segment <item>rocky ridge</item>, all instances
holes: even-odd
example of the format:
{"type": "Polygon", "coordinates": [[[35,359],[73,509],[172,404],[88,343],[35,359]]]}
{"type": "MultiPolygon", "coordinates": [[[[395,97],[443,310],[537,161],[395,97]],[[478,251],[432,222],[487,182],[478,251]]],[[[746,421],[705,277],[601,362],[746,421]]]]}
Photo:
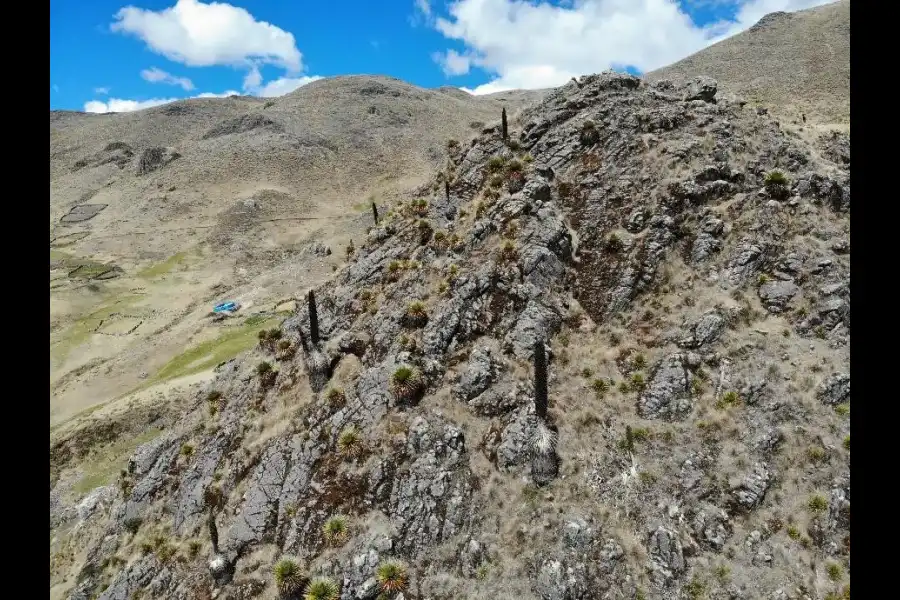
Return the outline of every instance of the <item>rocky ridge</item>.
{"type": "Polygon", "coordinates": [[[339,583],[342,600],[378,598],[375,566],[390,557],[410,565],[406,598],[538,598],[549,600],[604,598],[818,598],[841,593],[849,578],[849,138],[838,140],[846,153],[835,156],[833,134],[814,146],[739,100],[717,101],[717,82],[701,78],[682,86],[605,72],[568,83],[522,113],[505,141],[499,126],[487,128],[469,144],[449,143],[447,166],[432,183],[384,217],[333,280],[315,291],[317,327],[304,308],[281,325],[281,342],[221,366],[213,384],[166,433],[138,449],[114,487],[100,488],[74,506],[51,503],[51,529],[86,551],[71,599],[275,597],[271,565],[284,554],[339,583]],[[535,477],[535,439],[544,426],[535,409],[531,364],[536,343],[549,349],[551,442],[560,462],[553,477],[535,477]],[[341,544],[327,544],[321,527],[336,514],[349,516],[350,532],[341,544]],[[400,367],[410,369],[409,387],[391,385],[400,367]],[[357,431],[356,451],[348,451],[346,431],[357,431]],[[208,533],[210,514],[219,535],[214,545],[208,533]]]}

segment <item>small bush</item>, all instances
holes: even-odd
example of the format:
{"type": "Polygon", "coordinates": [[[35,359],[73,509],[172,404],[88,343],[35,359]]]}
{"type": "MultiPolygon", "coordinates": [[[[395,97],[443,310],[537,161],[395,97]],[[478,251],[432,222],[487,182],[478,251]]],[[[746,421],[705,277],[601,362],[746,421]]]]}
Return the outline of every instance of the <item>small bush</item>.
{"type": "Polygon", "coordinates": [[[513,194],[523,189],[525,184],[525,177],[523,171],[514,171],[508,173],[506,178],[507,184],[507,191],[512,194],[513,194]]]}
{"type": "Polygon", "coordinates": [[[607,251],[611,253],[617,253],[621,251],[624,245],[620,237],[617,234],[613,233],[606,237],[605,241],[604,246],[607,251]]]}
{"type": "Polygon", "coordinates": [[[406,565],[396,560],[388,560],[379,564],[376,570],[376,579],[382,592],[389,594],[398,594],[406,590],[408,582],[408,573],[406,565]]]}
{"type": "Polygon", "coordinates": [[[807,448],[806,453],[807,457],[810,462],[816,463],[820,462],[825,459],[826,453],[824,449],[818,446],[811,446],[807,448]]]}
{"type": "Polygon", "coordinates": [[[627,381],[623,381],[619,384],[618,388],[621,393],[626,394],[630,392],[631,391],[629,383],[627,381]]]}
{"type": "Polygon", "coordinates": [[[638,370],[642,370],[646,367],[647,363],[645,355],[638,353],[634,358],[632,362],[634,368],[638,370]]]}
{"type": "Polygon", "coordinates": [[[447,142],[447,149],[449,150],[453,150],[459,148],[460,144],[458,140],[454,139],[449,139],[447,142]]]}
{"type": "Polygon", "coordinates": [[[494,156],[489,159],[488,164],[488,168],[489,172],[493,173],[501,171],[504,167],[506,162],[504,158],[500,156],[494,156]]]}
{"type": "Polygon", "coordinates": [[[786,530],[789,537],[794,540],[799,540],[801,536],[799,529],[793,525],[789,525],[786,530]]]}
{"type": "Polygon", "coordinates": [[[183,443],[180,450],[180,455],[187,457],[192,457],[195,452],[195,448],[193,444],[187,443],[183,443]]]}
{"type": "Polygon", "coordinates": [[[609,385],[607,381],[599,378],[593,380],[591,386],[598,398],[603,397],[608,390],[609,389],[609,385]]]}
{"type": "Polygon", "coordinates": [[[222,396],[221,392],[216,390],[212,390],[207,394],[206,401],[211,403],[219,401],[222,396]]]}
{"type": "Polygon", "coordinates": [[[124,526],[127,531],[133,535],[136,534],[143,522],[142,518],[138,517],[134,517],[125,519],[124,526]]]}
{"type": "Polygon", "coordinates": [[[646,388],[646,383],[644,377],[642,373],[635,373],[631,375],[630,384],[630,389],[638,393],[642,392],[646,388]]]}
{"type": "Polygon", "coordinates": [[[505,169],[507,173],[514,173],[521,172],[524,168],[522,162],[516,159],[512,159],[505,165],[505,169]]]}
{"type": "Polygon", "coordinates": [[[257,375],[261,377],[270,374],[273,370],[272,365],[266,361],[262,361],[257,365],[256,370],[257,375]]]}
{"type": "Polygon", "coordinates": [[[334,546],[342,544],[347,538],[349,531],[349,518],[343,515],[335,515],[328,519],[323,526],[323,533],[327,543],[334,546]]]}
{"type": "Polygon", "coordinates": [[[850,403],[843,403],[835,406],[834,410],[838,415],[842,416],[846,416],[850,414],[850,403]]]}
{"type": "Polygon", "coordinates": [[[848,451],[850,451],[850,435],[848,435],[844,438],[843,443],[843,447],[848,451]]]}
{"type": "Polygon", "coordinates": [[[274,565],[273,572],[273,576],[276,587],[283,596],[289,596],[295,594],[301,589],[306,578],[299,566],[293,559],[283,558],[274,565]]]}
{"type": "Polygon", "coordinates": [[[736,406],[740,404],[740,398],[736,391],[727,391],[716,403],[716,409],[723,410],[727,408],[736,406]]]}
{"type": "Polygon", "coordinates": [[[518,257],[518,252],[515,243],[510,240],[506,240],[498,251],[498,258],[500,262],[514,262],[518,257]]]}
{"type": "Polygon", "coordinates": [[[188,545],[188,558],[193,559],[197,557],[202,546],[201,542],[197,540],[191,540],[188,545]]]}
{"type": "Polygon", "coordinates": [[[421,327],[427,322],[428,316],[426,308],[424,303],[418,300],[412,302],[408,305],[405,313],[405,317],[407,324],[413,327],[421,327]]]}
{"type": "Polygon", "coordinates": [[[784,173],[778,170],[772,170],[765,175],[764,182],[766,186],[783,186],[788,184],[788,180],[784,173]]]}
{"type": "Polygon", "coordinates": [[[590,120],[586,120],[582,125],[579,137],[581,144],[585,146],[592,146],[598,142],[600,138],[600,135],[594,122],[590,120]]]}
{"type": "Polygon", "coordinates": [[[827,567],[828,578],[835,582],[840,581],[843,576],[843,570],[839,564],[835,563],[829,563],[827,567]]]}
{"type": "Polygon", "coordinates": [[[491,176],[489,180],[488,184],[490,188],[497,188],[501,187],[505,179],[502,174],[497,173],[491,176]]]}
{"type": "Polygon", "coordinates": [[[391,377],[390,384],[391,391],[399,400],[408,400],[412,398],[421,390],[422,382],[421,376],[415,369],[405,366],[401,366],[395,370],[391,377]]]}
{"type": "Polygon", "coordinates": [[[311,581],[307,586],[303,598],[305,600],[338,600],[340,596],[340,588],[332,579],[325,577],[317,577],[311,581]]]}
{"type": "Polygon", "coordinates": [[[343,407],[346,403],[346,397],[343,389],[336,387],[331,387],[326,393],[325,397],[329,405],[334,408],[338,408],[343,407]]]}
{"type": "Polygon", "coordinates": [[[808,502],[808,507],[811,512],[817,513],[824,512],[828,507],[828,502],[822,495],[816,494],[811,496],[808,502]]]}

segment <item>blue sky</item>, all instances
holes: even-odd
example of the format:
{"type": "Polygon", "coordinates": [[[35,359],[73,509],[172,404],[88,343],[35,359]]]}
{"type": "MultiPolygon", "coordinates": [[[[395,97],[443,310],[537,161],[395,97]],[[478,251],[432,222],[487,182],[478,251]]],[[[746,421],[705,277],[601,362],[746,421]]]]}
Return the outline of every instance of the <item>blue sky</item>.
{"type": "Polygon", "coordinates": [[[134,110],[182,98],[236,93],[263,96],[279,96],[320,77],[361,73],[390,75],[423,87],[451,85],[476,93],[560,85],[573,76],[614,68],[640,72],[664,66],[748,27],[770,11],[805,9],[829,0],[453,0],[345,0],[339,4],[306,0],[229,0],[217,3],[200,0],[96,0],[52,0],[50,8],[50,108],[98,112],[134,110]]]}

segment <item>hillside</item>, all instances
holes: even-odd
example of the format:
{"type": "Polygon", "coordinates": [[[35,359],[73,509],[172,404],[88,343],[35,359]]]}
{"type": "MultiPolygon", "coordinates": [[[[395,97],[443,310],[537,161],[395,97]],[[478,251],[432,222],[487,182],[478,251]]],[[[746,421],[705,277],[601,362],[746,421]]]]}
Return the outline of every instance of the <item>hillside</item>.
{"type": "Polygon", "coordinates": [[[201,381],[212,367],[254,343],[252,324],[272,321],[296,293],[325,281],[345,258],[344,247],[353,239],[362,240],[373,201],[384,206],[422,183],[429,172],[441,167],[449,138],[467,142],[506,107],[512,113],[542,92],[522,92],[484,97],[422,89],[388,77],[346,76],[317,81],[275,100],[244,97],[187,100],[132,113],[98,115],[64,111],[50,113],[50,165],[51,425],[59,425],[77,413],[140,392],[136,398],[155,402],[173,386],[201,381]],[[230,298],[245,306],[236,319],[213,323],[206,317],[214,304],[230,298]]]}
{"type": "Polygon", "coordinates": [[[840,0],[831,4],[792,13],[781,12],[769,14],[748,30],[718,43],[671,65],[645,75],[648,81],[675,80],[700,76],[712,77],[718,81],[722,93],[734,93],[758,106],[770,108],[785,118],[799,122],[803,113],[810,123],[848,125],[850,116],[850,0],[840,0]]]}
{"type": "MultiPolygon", "coordinates": [[[[51,596],[75,600],[298,598],[312,577],[344,600],[400,599],[801,598],[850,597],[849,136],[801,131],[721,94],[712,80],[654,84],[626,75],[607,73],[569,82],[520,112],[505,141],[497,125],[480,130],[472,144],[445,144],[474,117],[456,118],[457,132],[431,114],[436,154],[422,186],[384,206],[378,224],[361,211],[355,252],[320,284],[292,278],[297,309],[267,328],[254,349],[216,367],[214,377],[169,410],[148,411],[139,429],[123,421],[104,421],[51,444],[51,596]]],[[[278,178],[279,168],[251,157],[229,159],[228,140],[196,141],[222,121],[200,102],[182,105],[202,127],[174,121],[169,134],[147,129],[145,144],[182,143],[181,157],[151,177],[147,189],[189,186],[188,172],[278,178]]],[[[377,139],[360,129],[340,145],[290,127],[286,114],[301,92],[312,105],[327,86],[313,84],[263,113],[304,143],[289,153],[288,133],[267,133],[275,150],[314,171],[344,148],[364,149],[357,166],[378,150],[377,139]]],[[[166,123],[165,107],[146,116],[104,117],[96,146],[122,140],[132,119],[166,123]]],[[[372,117],[409,124],[417,119],[397,108],[400,84],[383,84],[371,97],[395,98],[372,117]]],[[[253,101],[233,99],[226,114],[244,114],[253,101]]],[[[330,210],[326,202],[309,199],[309,211],[330,210]]],[[[334,160],[332,173],[353,171],[334,160]]]]}

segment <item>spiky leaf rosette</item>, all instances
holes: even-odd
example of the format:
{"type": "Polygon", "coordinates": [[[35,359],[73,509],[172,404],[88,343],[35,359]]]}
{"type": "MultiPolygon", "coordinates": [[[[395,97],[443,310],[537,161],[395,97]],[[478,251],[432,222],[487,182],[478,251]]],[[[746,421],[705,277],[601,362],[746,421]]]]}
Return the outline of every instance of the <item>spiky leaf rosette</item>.
{"type": "Polygon", "coordinates": [[[399,561],[393,560],[387,560],[378,565],[376,569],[376,579],[382,591],[389,594],[395,594],[405,591],[408,583],[408,573],[406,565],[399,561]]]}
{"type": "Polygon", "coordinates": [[[277,588],[282,596],[289,596],[294,594],[302,588],[306,578],[297,562],[288,558],[283,558],[274,565],[273,572],[274,580],[277,588]]]}
{"type": "Polygon", "coordinates": [[[345,541],[348,535],[349,527],[349,518],[343,515],[335,515],[328,519],[323,526],[323,533],[327,542],[332,545],[338,545],[345,541]]]}
{"type": "Polygon", "coordinates": [[[406,310],[405,317],[407,324],[411,327],[419,327],[424,325],[428,319],[427,311],[424,303],[420,301],[413,301],[408,306],[406,310]]]}
{"type": "Polygon", "coordinates": [[[391,377],[390,386],[392,392],[399,400],[408,400],[414,397],[421,388],[422,383],[421,376],[418,371],[410,367],[402,366],[395,370],[391,377]]]}
{"type": "Polygon", "coordinates": [[[555,479],[558,474],[558,458],[556,451],[557,434],[542,423],[539,424],[532,441],[531,472],[533,482],[538,486],[545,486],[555,479]]]}
{"type": "Polygon", "coordinates": [[[310,581],[303,596],[304,600],[338,600],[340,596],[340,588],[332,579],[325,577],[318,577],[310,581]]]}
{"type": "Polygon", "coordinates": [[[537,340],[534,346],[534,398],[536,415],[542,420],[546,420],[548,403],[547,380],[547,364],[543,341],[537,340]]]}
{"type": "Polygon", "coordinates": [[[362,438],[359,430],[352,425],[345,428],[340,434],[338,440],[338,447],[341,454],[348,458],[357,458],[361,455],[363,450],[362,443],[362,438]]]}

